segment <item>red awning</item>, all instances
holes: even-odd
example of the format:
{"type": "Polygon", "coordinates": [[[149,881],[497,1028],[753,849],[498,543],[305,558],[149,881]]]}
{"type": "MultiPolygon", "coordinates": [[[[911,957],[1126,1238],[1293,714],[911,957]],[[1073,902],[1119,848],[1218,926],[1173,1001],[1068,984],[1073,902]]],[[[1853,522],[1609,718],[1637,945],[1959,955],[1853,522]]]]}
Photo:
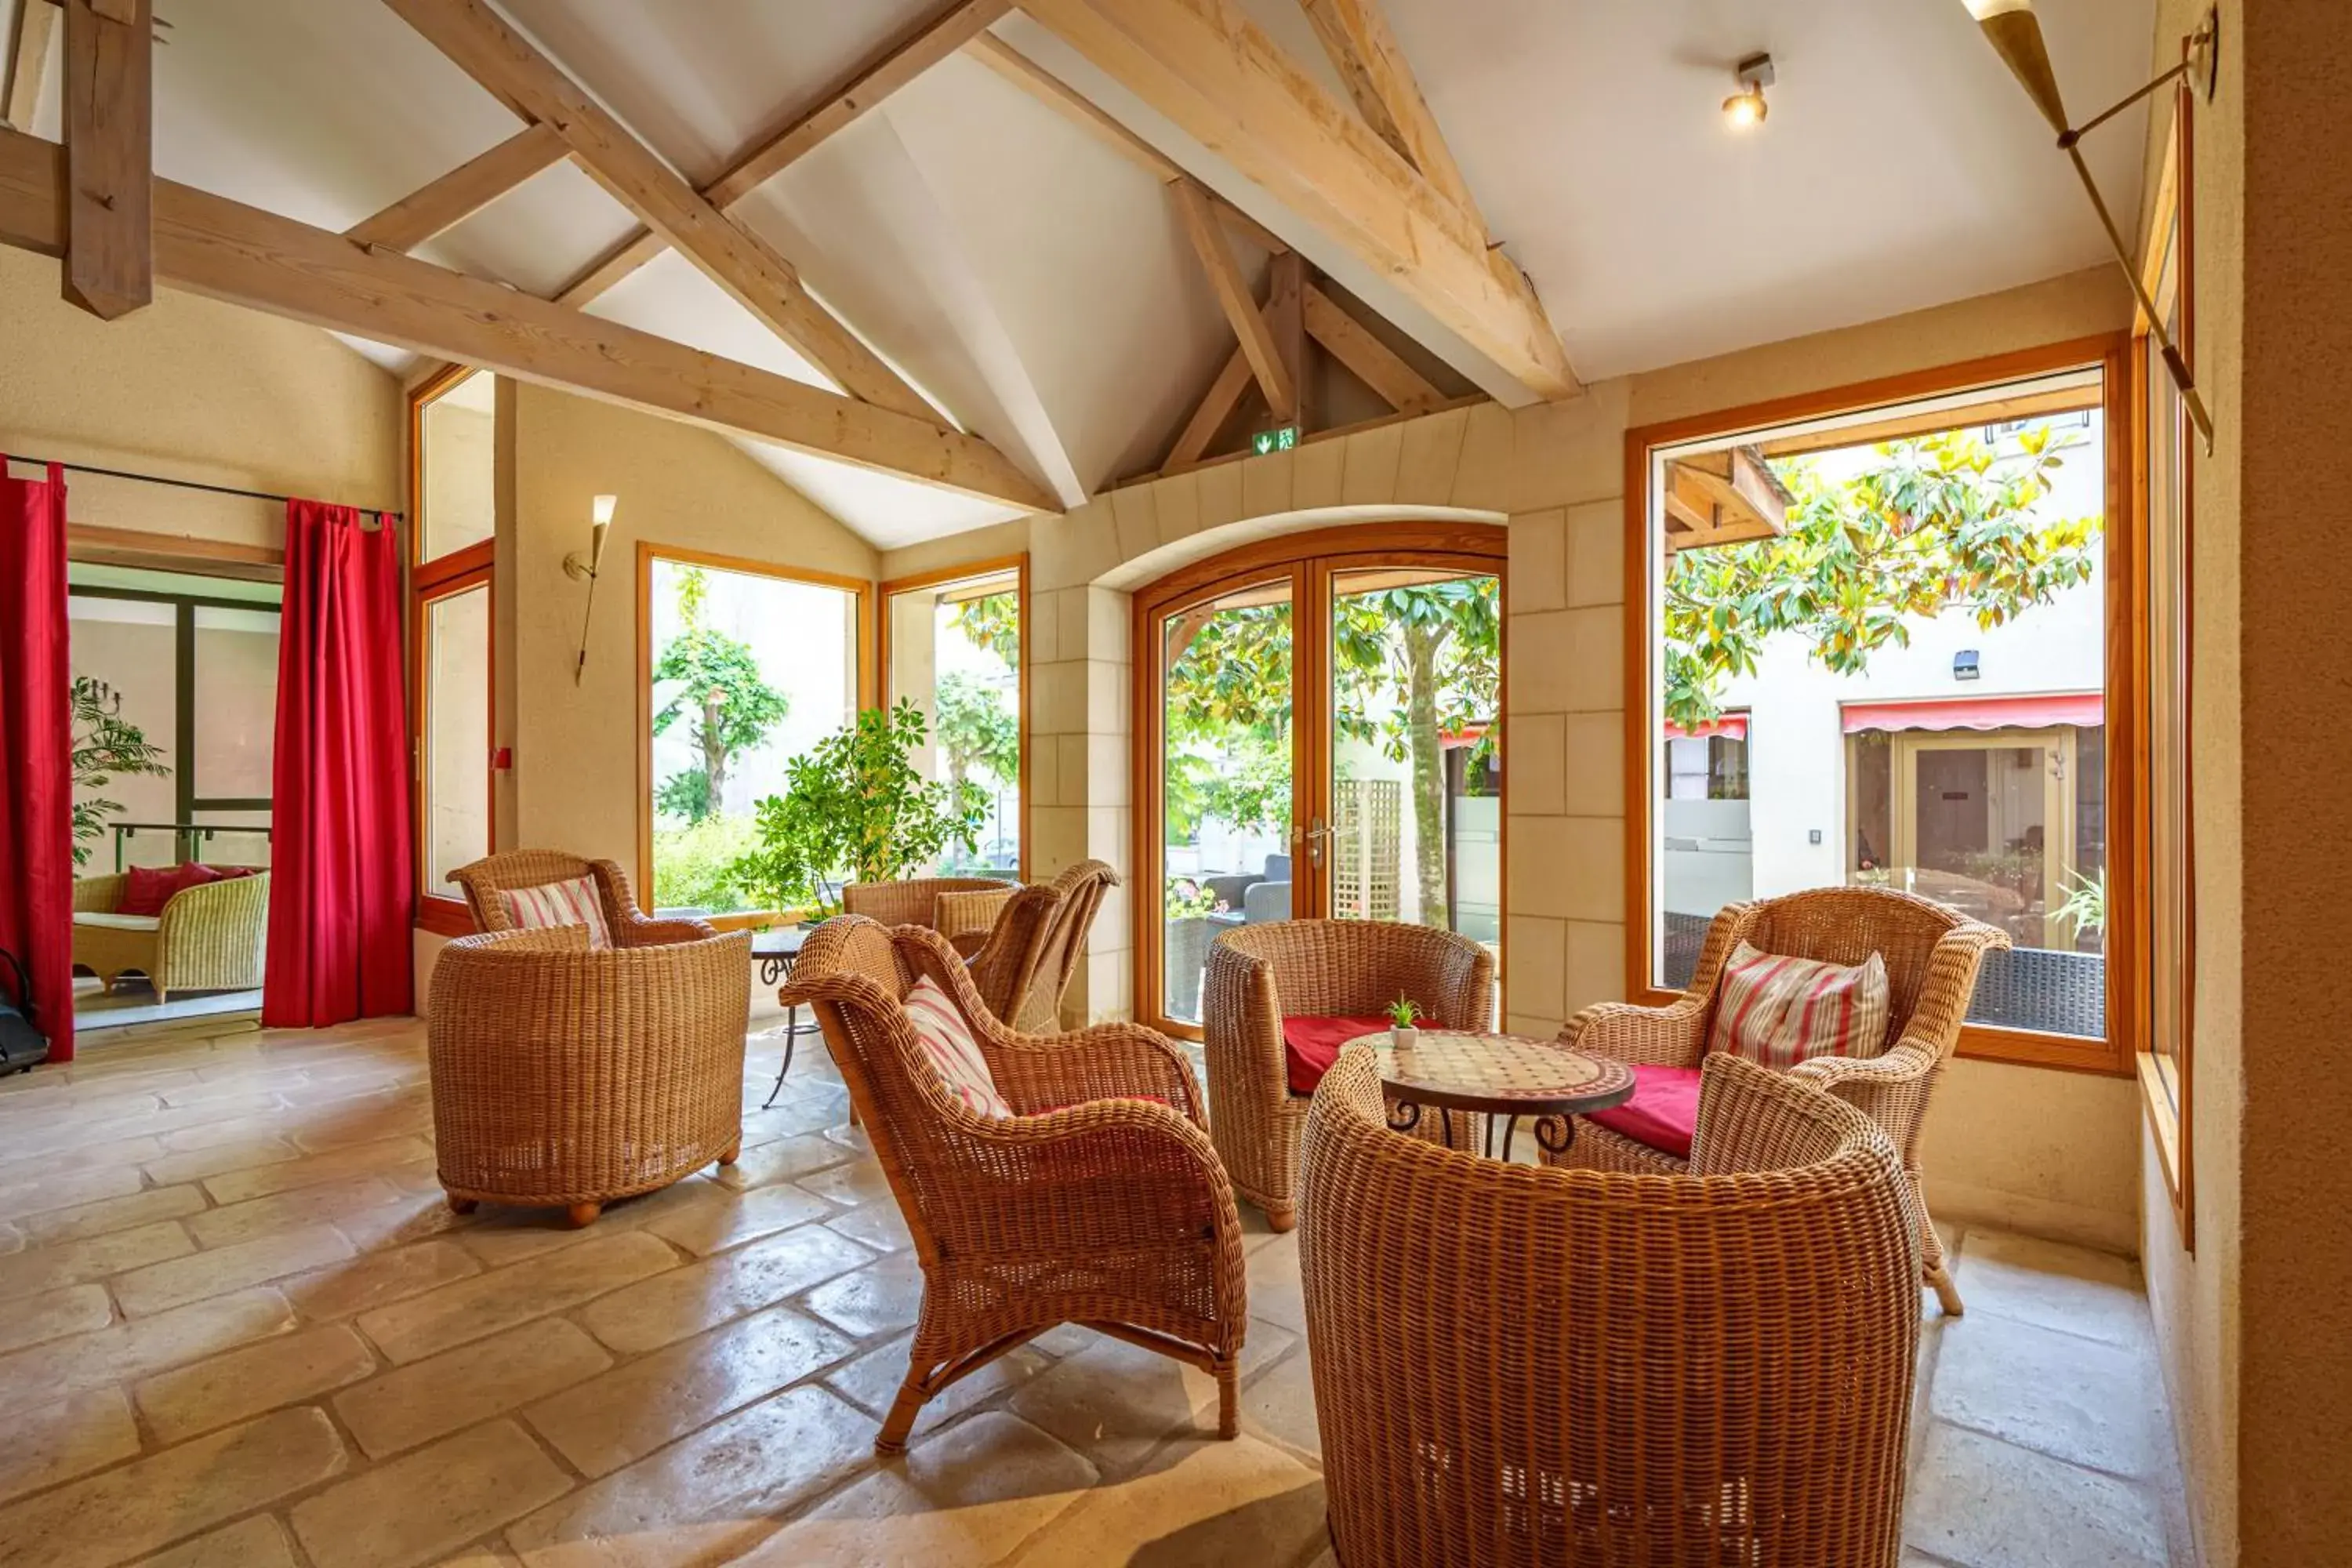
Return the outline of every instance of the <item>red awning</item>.
{"type": "Polygon", "coordinates": [[[1891,702],[1848,703],[1843,707],[1843,731],[1848,734],[1864,731],[2041,729],[2061,726],[2096,727],[2104,724],[2104,694],[2091,692],[2056,695],[1993,696],[1891,702]]]}
{"type": "Polygon", "coordinates": [[[1748,735],[1748,717],[1746,713],[1724,714],[1688,729],[1670,721],[1665,724],[1664,731],[1666,739],[1706,738],[1718,736],[1744,741],[1748,735]]]}

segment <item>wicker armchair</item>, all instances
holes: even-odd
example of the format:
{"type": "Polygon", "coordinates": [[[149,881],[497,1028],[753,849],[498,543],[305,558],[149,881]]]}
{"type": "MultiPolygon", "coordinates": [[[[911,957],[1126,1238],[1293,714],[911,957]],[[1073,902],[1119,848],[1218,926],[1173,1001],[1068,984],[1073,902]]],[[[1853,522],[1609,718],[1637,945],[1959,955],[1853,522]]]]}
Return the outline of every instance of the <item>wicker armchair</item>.
{"type": "Polygon", "coordinates": [[[1349,1047],[1316,1093],[1306,1129],[1300,1258],[1330,1529],[1340,1560],[1354,1568],[1589,1563],[1636,1568],[1738,1563],[1747,1568],[1895,1568],[1917,1340],[1917,1243],[1898,1156],[1882,1131],[1853,1109],[1739,1058],[1709,1061],[1690,1173],[1644,1178],[1493,1162],[1387,1131],[1375,1054],[1349,1047]]]}
{"type": "Polygon", "coordinates": [[[1494,1027],[1495,967],[1492,953],[1475,942],[1433,927],[1375,921],[1302,920],[1250,924],[1225,931],[1209,949],[1202,1010],[1213,1136],[1238,1194],[1263,1208],[1273,1229],[1286,1232],[1296,1222],[1299,1142],[1309,1102],[1291,1092],[1286,1068],[1283,1020],[1289,1016],[1376,1016],[1401,994],[1409,996],[1444,1027],[1485,1032],[1494,1027]]]}
{"type": "Polygon", "coordinates": [[[963,956],[971,956],[985,941],[1003,908],[1019,888],[1014,882],[995,879],[966,878],[933,878],[885,882],[846,884],[843,889],[843,912],[867,917],[886,926],[919,925],[940,932],[963,956]]]}
{"type": "Polygon", "coordinates": [[[1244,1268],[1233,1194],[1202,1123],[1202,1103],[1189,1064],[1168,1040],[1134,1024],[1112,1024],[1059,1036],[1024,1036],[999,1023],[982,1005],[964,964],[937,932],[845,915],[809,936],[781,1000],[813,1006],[912,1236],[926,1285],[908,1373],[875,1446],[884,1455],[901,1452],[922,1404],[955,1382],[1059,1323],[1076,1321],[1211,1372],[1220,1389],[1220,1436],[1236,1433],[1235,1373],[1246,1323],[1244,1268]],[[901,999],[922,974],[945,986],[970,1025],[997,1087],[1017,1114],[1003,1121],[976,1114],[950,1094],[922,1054],[901,999]]]}
{"type": "Polygon", "coordinates": [[[122,973],[134,971],[146,975],[161,1003],[173,992],[253,989],[263,984],[270,877],[266,870],[184,889],[165,902],[161,917],[121,916],[117,911],[128,887],[128,875],[110,875],[75,881],[72,963],[98,976],[110,989],[122,973]]]}
{"type": "MultiPolygon", "coordinates": [[[[1850,1102],[1874,1119],[1894,1142],[1910,1181],[1920,1231],[1924,1275],[1948,1315],[1964,1310],[1926,1205],[1918,1159],[1921,1128],[1938,1076],[1956,1047],[1984,952],[2011,946],[2007,933],[1929,900],[1890,889],[1859,887],[1815,889],[1754,903],[1728,905],[1713,920],[1686,994],[1664,1008],[1608,1002],[1588,1008],[1563,1029],[1562,1043],[1630,1062],[1696,1068],[1706,1056],[1717,979],[1741,940],[1764,952],[1854,965],[1876,951],[1886,965],[1891,1016],[1885,1050],[1876,1058],[1817,1058],[1794,1068],[1792,1075],[1850,1102]]],[[[1584,1121],[1560,1163],[1607,1170],[1672,1173],[1686,1169],[1685,1161],[1584,1121]]]]}
{"type": "Polygon", "coordinates": [[[666,1186],[711,1163],[731,1163],[740,1147],[744,1037],[749,1022],[750,933],[716,934],[700,921],[644,918],[614,863],[527,850],[492,857],[453,871],[485,931],[449,942],[436,963],[428,1007],[427,1042],[439,1175],[452,1208],[465,1214],[482,1202],[566,1208],[574,1226],[593,1223],[607,1202],[666,1186]],[[590,952],[584,926],[514,930],[496,892],[590,873],[598,879],[614,946],[590,952]]]}
{"type": "Polygon", "coordinates": [[[1048,1033],[1058,1028],[1059,1007],[1105,894],[1120,880],[1107,863],[1088,858],[1066,868],[1052,883],[1024,887],[1005,899],[985,940],[968,959],[972,979],[985,1006],[1019,1033],[1048,1033]]]}

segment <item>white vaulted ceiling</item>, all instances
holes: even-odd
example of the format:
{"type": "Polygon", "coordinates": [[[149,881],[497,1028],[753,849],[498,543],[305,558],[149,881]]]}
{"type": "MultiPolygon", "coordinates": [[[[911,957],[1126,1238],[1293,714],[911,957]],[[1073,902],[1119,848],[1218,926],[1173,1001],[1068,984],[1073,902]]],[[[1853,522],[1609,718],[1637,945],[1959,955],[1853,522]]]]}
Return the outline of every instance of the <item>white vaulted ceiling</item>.
{"type": "MultiPolygon", "coordinates": [[[[1953,0],[1388,0],[1383,7],[1495,234],[1532,278],[1580,374],[1592,380],[1930,305],[2094,265],[2104,252],[2095,223],[2036,117],[1953,0]],[[1769,121],[1753,136],[1729,135],[1717,111],[1734,58],[1764,47],[1780,67],[1769,121]]],[[[1158,182],[973,59],[955,55],[823,143],[732,210],[798,268],[809,288],[957,423],[995,445],[1067,503],[1152,464],[1234,345],[1231,331],[1158,182]]],[[[515,118],[377,0],[156,0],[169,28],[155,61],[157,174],[326,227],[344,229],[519,130],[515,118]]],[[[690,181],[703,183],[940,0],[497,0],[500,10],[690,181]]],[[[547,295],[636,224],[586,174],[561,163],[418,250],[422,258],[547,295]]],[[[591,307],[597,314],[824,386],[831,383],[674,252],[633,275],[591,307]]],[[[744,438],[747,450],[878,546],[911,542],[1010,516],[1010,509],[744,438]]],[[[2078,116],[2135,86],[2148,69],[2153,0],[2040,0],[2059,77],[2078,116]]],[[[1332,248],[1017,16],[996,27],[1354,287],[1332,248]]],[[[2130,115],[2097,134],[2092,162],[2118,212],[2137,211],[2141,121],[2130,115]]],[[[1346,100],[1295,0],[1241,4],[1341,103],[1346,100]]],[[[1426,330],[1369,279],[1358,290],[1409,332],[1426,330]]],[[[56,63],[37,130],[57,135],[56,63]]]]}

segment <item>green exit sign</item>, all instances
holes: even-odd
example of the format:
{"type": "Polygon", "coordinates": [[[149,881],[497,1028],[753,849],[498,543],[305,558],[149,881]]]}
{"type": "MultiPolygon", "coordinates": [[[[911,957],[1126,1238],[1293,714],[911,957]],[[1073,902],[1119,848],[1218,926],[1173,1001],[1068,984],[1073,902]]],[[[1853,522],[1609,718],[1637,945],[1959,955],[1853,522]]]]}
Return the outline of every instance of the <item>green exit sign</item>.
{"type": "Polygon", "coordinates": [[[1254,455],[1267,455],[1276,451],[1291,449],[1298,444],[1299,427],[1295,424],[1256,433],[1253,437],[1254,455]]]}

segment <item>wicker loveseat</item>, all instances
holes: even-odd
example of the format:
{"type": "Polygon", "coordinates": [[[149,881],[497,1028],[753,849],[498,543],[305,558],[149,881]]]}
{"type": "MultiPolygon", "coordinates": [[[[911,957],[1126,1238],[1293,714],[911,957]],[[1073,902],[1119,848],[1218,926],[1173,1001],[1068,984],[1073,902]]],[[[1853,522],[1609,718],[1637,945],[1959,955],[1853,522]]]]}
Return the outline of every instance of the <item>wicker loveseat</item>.
{"type": "Polygon", "coordinates": [[[699,920],[649,920],[639,911],[616,865],[551,852],[524,851],[491,857],[454,871],[483,932],[449,942],[436,960],[429,998],[427,1040],[439,1176],[453,1209],[466,1213],[480,1202],[566,1208],[574,1226],[591,1223],[607,1202],[666,1186],[711,1163],[730,1163],[739,1152],[750,970],[750,933],[716,934],[699,920]],[[585,926],[516,930],[498,893],[586,876],[596,880],[614,946],[591,952],[585,926]]]}
{"type": "Polygon", "coordinates": [[[118,912],[129,883],[127,874],[82,879],[74,883],[73,964],[100,977],[110,988],[121,974],[134,971],[147,976],[160,1003],[174,992],[252,989],[262,985],[268,926],[268,873],[265,869],[181,889],[165,903],[160,916],[124,915],[118,912]]]}
{"type": "MultiPolygon", "coordinates": [[[[1956,1047],[1984,953],[2011,946],[2006,932],[1927,900],[1886,889],[1854,887],[1808,890],[1758,902],[1727,905],[1714,918],[1685,995],[1663,1008],[1609,1002],[1591,1007],[1567,1024],[1559,1037],[1564,1044],[1633,1063],[1696,1069],[1711,1058],[1707,1048],[1720,972],[1742,940],[1762,952],[1853,965],[1877,952],[1885,964],[1890,1008],[1884,1050],[1874,1058],[1821,1057],[1797,1066],[1791,1075],[1853,1104],[1874,1119],[1893,1141],[1910,1180],[1921,1237],[1924,1277],[1948,1314],[1958,1316],[1963,1307],[1927,1209],[1917,1153],[1927,1110],[1940,1072],[1956,1047]]],[[[1674,1174],[1687,1168],[1676,1156],[1583,1120],[1572,1145],[1557,1162],[1603,1170],[1674,1174]]]]}
{"type": "Polygon", "coordinates": [[[1108,1024],[1063,1035],[1021,1035],[997,1021],[982,1004],[963,962],[937,932],[843,915],[808,937],[781,1000],[812,1006],[912,1236],[925,1291],[903,1384],[875,1445],[884,1455],[901,1451],[922,1404],[957,1381],[1061,1322],[1077,1322],[1209,1371],[1220,1387],[1220,1436],[1237,1432],[1236,1371],[1246,1323],[1245,1279],[1236,1205],[1202,1121],[1202,1100],[1188,1062],[1168,1039],[1133,1024],[1108,1024]],[[945,988],[970,1027],[995,1086],[1015,1114],[1003,1119],[971,1110],[929,1064],[902,999],[923,975],[945,988]]]}
{"type": "Polygon", "coordinates": [[[1725,1563],[1751,1568],[1895,1568],[1917,1342],[1917,1236],[1896,1151],[1870,1118],[1800,1083],[1727,1055],[1707,1063],[1695,1155],[1685,1175],[1634,1176],[1489,1161],[1388,1131],[1374,1052],[1351,1046],[1323,1079],[1306,1124],[1299,1254],[1330,1528],[1340,1561],[1354,1568],[1593,1563],[1643,1568],[1725,1563]]]}
{"type": "Polygon", "coordinates": [[[1494,1027],[1495,970],[1492,953],[1473,941],[1433,927],[1379,921],[1303,920],[1249,924],[1225,931],[1210,947],[1202,1011],[1213,1136],[1238,1194],[1263,1208],[1273,1229],[1286,1232],[1296,1223],[1299,1139],[1309,1101],[1293,1089],[1286,1056],[1286,1017],[1362,1017],[1367,1030],[1379,1026],[1381,1011],[1402,994],[1416,1002],[1433,1023],[1453,1029],[1482,1031],[1494,1027]]]}

